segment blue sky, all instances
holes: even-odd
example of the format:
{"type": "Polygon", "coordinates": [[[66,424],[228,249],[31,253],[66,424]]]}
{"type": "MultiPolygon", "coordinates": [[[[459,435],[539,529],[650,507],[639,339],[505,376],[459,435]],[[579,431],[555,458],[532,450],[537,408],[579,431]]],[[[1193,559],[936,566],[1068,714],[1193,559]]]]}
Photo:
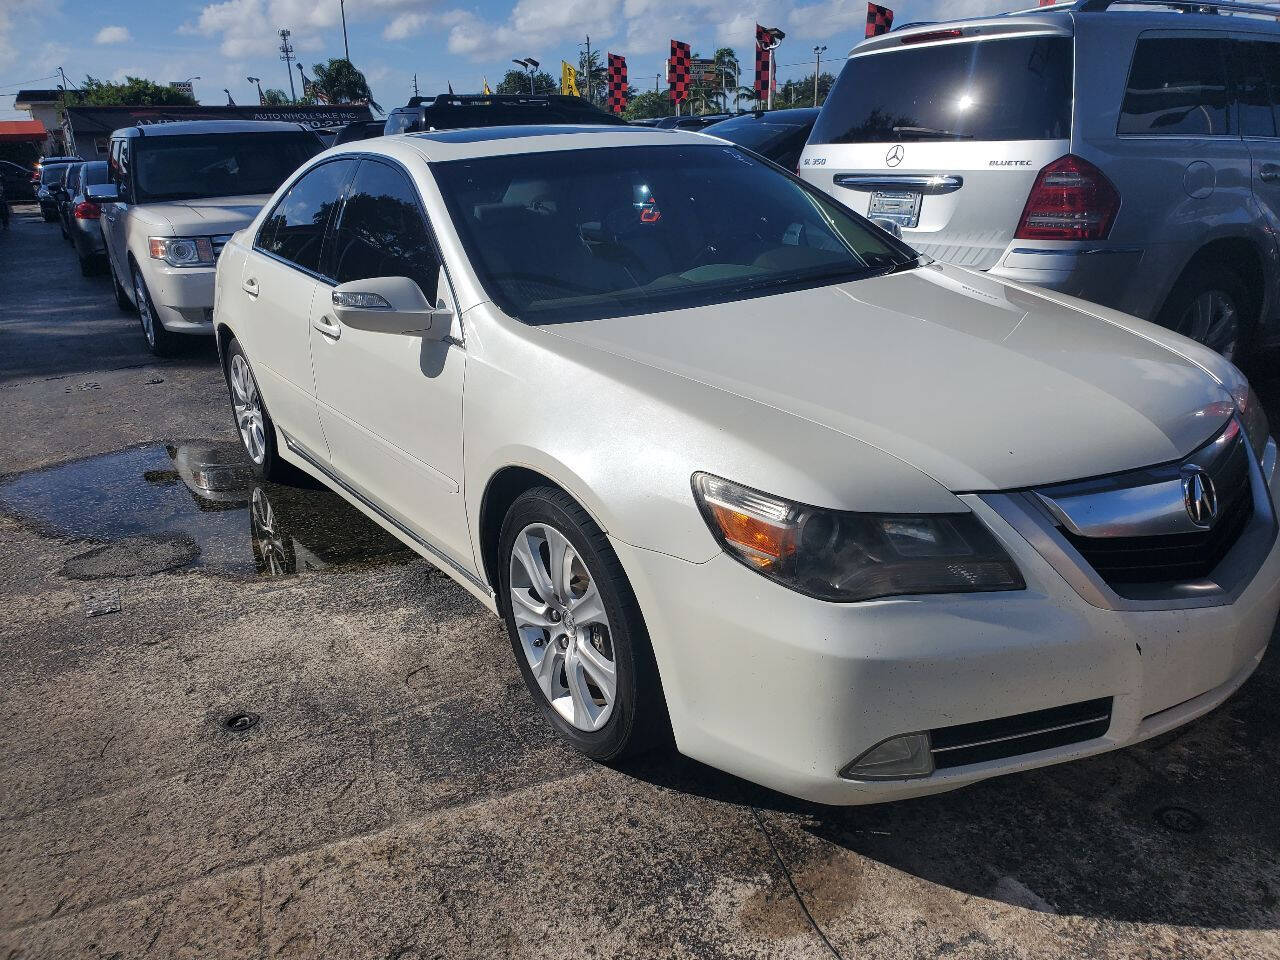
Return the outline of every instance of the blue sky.
{"type": "MultiPolygon", "coordinates": [[[[652,89],[655,75],[663,72],[670,38],[685,40],[706,56],[721,44],[734,47],[750,79],[754,22],[780,26],[788,35],[778,53],[779,81],[811,71],[815,43],[829,46],[824,58],[841,59],[864,32],[865,0],[497,0],[345,0],[351,58],[370,80],[376,98],[386,107],[406,101],[416,71],[421,92],[479,92],[482,75],[495,84],[515,57],[535,56],[556,76],[561,58],[575,62],[579,45],[589,33],[594,46],[627,56],[632,85],[652,89]]],[[[52,87],[59,65],[75,83],[88,74],[109,80],[137,74],[162,83],[197,76],[195,94],[205,104],[225,103],[224,86],[241,104],[257,97],[246,76],[262,76],[263,86],[288,87],[286,71],[276,52],[278,28],[290,27],[299,58],[310,74],[312,63],[343,54],[338,0],[112,0],[0,0],[0,119],[14,119],[13,95],[19,87],[52,87]]],[[[1018,0],[889,0],[899,22],[981,14],[1020,6],[1018,0]]]]}

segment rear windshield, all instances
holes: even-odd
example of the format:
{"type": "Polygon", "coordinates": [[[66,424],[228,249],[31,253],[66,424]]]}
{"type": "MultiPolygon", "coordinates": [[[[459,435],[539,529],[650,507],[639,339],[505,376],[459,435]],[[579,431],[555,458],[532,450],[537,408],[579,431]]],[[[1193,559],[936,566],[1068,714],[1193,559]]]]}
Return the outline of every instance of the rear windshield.
{"type": "Polygon", "coordinates": [[[81,172],[80,183],[82,187],[95,184],[104,184],[110,182],[109,178],[108,165],[106,161],[96,161],[85,164],[81,172]]]}
{"type": "Polygon", "coordinates": [[[508,314],[531,324],[649,313],[747,298],[883,274],[915,264],[916,254],[830,199],[754,157],[728,145],[658,145],[506,155],[431,165],[468,255],[490,297],[508,314]]]}
{"type": "Polygon", "coordinates": [[[748,117],[724,121],[709,131],[712,135],[731,141],[753,151],[772,158],[776,150],[789,148],[795,140],[802,147],[812,121],[812,117],[799,116],[792,120],[748,117]]]}
{"type": "Polygon", "coordinates": [[[42,167],[41,179],[41,183],[46,186],[57,185],[63,183],[69,168],[71,164],[58,164],[42,167]]]}
{"type": "Polygon", "coordinates": [[[216,134],[140,137],[132,141],[135,152],[132,170],[136,202],[273,193],[292,172],[323,148],[315,134],[300,131],[296,133],[262,133],[216,134]]]}
{"type": "Polygon", "coordinates": [[[965,140],[994,141],[1067,139],[1070,132],[1073,64],[1072,39],[1065,37],[1028,37],[908,47],[849,58],[822,110],[809,142],[815,144],[965,140]]]}

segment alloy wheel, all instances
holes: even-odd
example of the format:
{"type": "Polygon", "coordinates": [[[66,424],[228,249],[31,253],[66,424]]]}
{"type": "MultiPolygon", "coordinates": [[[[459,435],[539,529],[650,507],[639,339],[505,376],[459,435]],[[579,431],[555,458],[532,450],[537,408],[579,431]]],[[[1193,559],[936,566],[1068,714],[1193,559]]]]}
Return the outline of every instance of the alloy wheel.
{"type": "Polygon", "coordinates": [[[264,416],[257,388],[248,364],[241,353],[234,353],[230,363],[230,380],[235,418],[246,451],[255,464],[263,465],[266,451],[264,416]]]}
{"type": "Polygon", "coordinates": [[[1201,293],[1187,305],[1176,327],[1177,332],[1205,344],[1218,352],[1228,360],[1232,360],[1236,351],[1240,330],[1239,312],[1234,299],[1228,292],[1218,289],[1210,289],[1201,293]]]}
{"type": "Polygon", "coordinates": [[[290,572],[282,537],[277,530],[273,507],[268,496],[262,487],[255,487],[251,497],[251,517],[252,531],[265,572],[269,577],[278,577],[290,572]]]}
{"type": "Polygon", "coordinates": [[[511,609],[524,652],[539,689],[562,718],[579,730],[594,731],[603,728],[612,714],[617,696],[617,674],[610,625],[599,589],[578,552],[563,534],[546,523],[532,523],[520,531],[511,549],[509,579],[511,609]]]}
{"type": "Polygon", "coordinates": [[[144,282],[140,274],[135,270],[133,278],[134,283],[136,303],[143,330],[149,345],[154,348],[156,343],[155,320],[152,313],[144,282]]]}

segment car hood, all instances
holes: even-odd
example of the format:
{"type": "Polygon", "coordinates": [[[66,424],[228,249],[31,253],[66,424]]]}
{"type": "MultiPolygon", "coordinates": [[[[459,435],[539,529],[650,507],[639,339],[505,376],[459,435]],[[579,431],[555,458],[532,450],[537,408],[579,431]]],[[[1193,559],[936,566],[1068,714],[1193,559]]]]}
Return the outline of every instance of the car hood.
{"type": "Polygon", "coordinates": [[[173,227],[175,234],[215,235],[230,234],[248,225],[269,199],[269,195],[252,195],[246,196],[203,198],[163,203],[151,203],[144,205],[148,217],[166,221],[173,227]]]}
{"type": "Polygon", "coordinates": [[[1230,394],[1196,357],[1195,346],[1135,318],[1086,311],[968,270],[937,264],[895,275],[773,296],[661,313],[546,326],[543,330],[773,407],[869,443],[907,462],[955,492],[1012,489],[1111,473],[1181,458],[1215,434],[1231,415],[1230,394]]]}

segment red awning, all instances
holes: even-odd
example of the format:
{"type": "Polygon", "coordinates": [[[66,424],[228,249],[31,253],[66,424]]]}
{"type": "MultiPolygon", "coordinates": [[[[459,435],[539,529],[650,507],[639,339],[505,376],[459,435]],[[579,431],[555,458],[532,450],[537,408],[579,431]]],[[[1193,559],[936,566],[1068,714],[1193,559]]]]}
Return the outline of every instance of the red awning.
{"type": "Polygon", "coordinates": [[[38,120],[27,120],[23,121],[0,121],[0,142],[40,142],[46,138],[47,132],[42,122],[38,120]]]}

